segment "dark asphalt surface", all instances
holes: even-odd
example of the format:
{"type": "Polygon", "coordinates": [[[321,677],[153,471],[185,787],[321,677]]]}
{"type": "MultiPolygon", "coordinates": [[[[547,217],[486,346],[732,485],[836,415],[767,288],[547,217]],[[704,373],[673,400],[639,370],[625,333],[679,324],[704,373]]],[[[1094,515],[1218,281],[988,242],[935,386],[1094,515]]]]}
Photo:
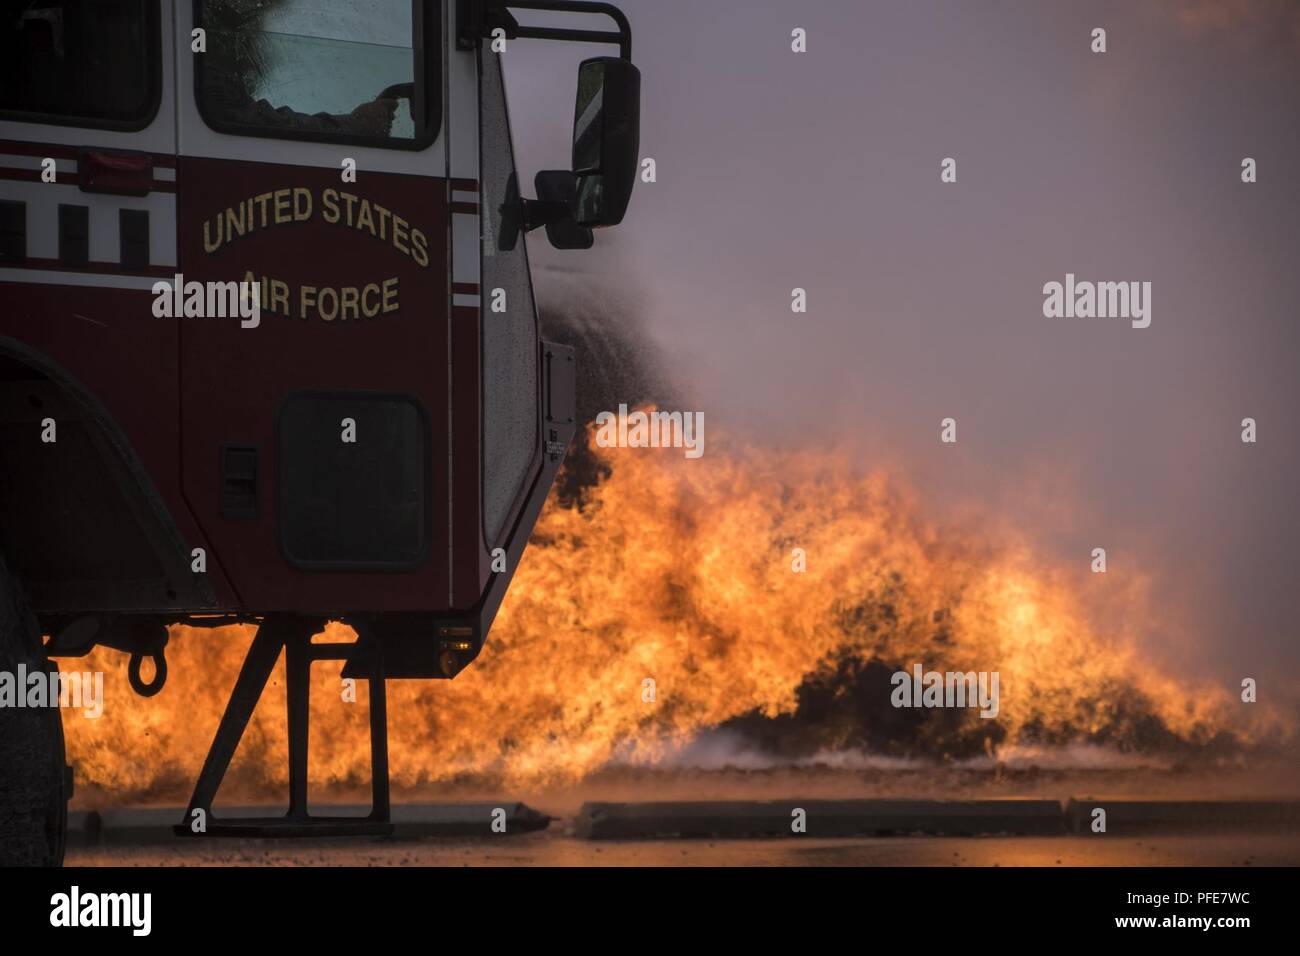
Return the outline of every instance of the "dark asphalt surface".
{"type": "Polygon", "coordinates": [[[1174,835],[1137,839],[1106,836],[1030,837],[900,837],[829,839],[587,841],[567,834],[564,820],[545,832],[467,839],[369,839],[277,841],[226,840],[186,841],[167,846],[70,848],[66,863],[70,866],[696,866],[1300,866],[1300,834],[1174,835]]]}

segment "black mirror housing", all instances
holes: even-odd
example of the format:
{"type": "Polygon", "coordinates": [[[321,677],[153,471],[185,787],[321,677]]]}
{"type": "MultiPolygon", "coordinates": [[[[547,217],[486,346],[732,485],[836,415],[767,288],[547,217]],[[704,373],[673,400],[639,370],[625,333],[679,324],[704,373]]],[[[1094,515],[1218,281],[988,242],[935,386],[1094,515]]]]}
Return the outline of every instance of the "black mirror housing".
{"type": "Polygon", "coordinates": [[[614,57],[595,57],[580,63],[573,138],[573,171],[577,178],[574,219],[579,226],[596,227],[616,225],[623,219],[635,181],[639,157],[640,72],[630,61],[614,57]]]}

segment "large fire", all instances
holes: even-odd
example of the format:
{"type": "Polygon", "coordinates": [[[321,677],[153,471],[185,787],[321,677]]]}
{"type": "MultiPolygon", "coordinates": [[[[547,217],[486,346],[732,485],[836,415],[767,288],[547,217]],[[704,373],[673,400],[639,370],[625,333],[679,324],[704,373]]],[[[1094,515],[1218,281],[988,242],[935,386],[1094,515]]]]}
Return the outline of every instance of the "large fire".
{"type": "MultiPolygon", "coordinates": [[[[1200,746],[1214,739],[1251,740],[1265,729],[1226,687],[1191,686],[1144,661],[1135,634],[1101,628],[1098,592],[1116,590],[1116,574],[1098,589],[1085,571],[1046,567],[1021,544],[954,537],[929,524],[895,477],[861,473],[834,452],[776,453],[734,449],[714,430],[705,458],[685,461],[679,450],[593,450],[608,472],[576,508],[549,501],[480,660],[453,681],[391,683],[389,711],[393,783],[402,788],[480,776],[510,786],[574,781],[615,759],[654,762],[705,730],[742,718],[759,722],[797,711],[803,687],[869,661],[886,668],[1000,672],[1001,704],[997,719],[983,720],[975,712],[945,713],[942,736],[915,736],[908,744],[939,758],[955,738],[984,748],[1091,741],[1140,748],[1155,727],[1160,741],[1200,746]]],[[[209,631],[178,627],[168,644],[169,681],[159,697],[139,699],[127,687],[124,656],[103,649],[70,666],[106,671],[106,707],[100,720],[66,717],[69,755],[81,781],[132,798],[185,792],[197,773],[253,632],[245,626],[209,631]]],[[[369,773],[364,683],[354,704],[341,699],[338,664],[320,663],[313,668],[312,785],[363,786],[369,773]]],[[[286,779],[283,678],[269,688],[246,734],[231,775],[256,792],[279,793],[286,779]]],[[[1106,600],[1113,620],[1141,621],[1142,587],[1137,583],[1106,600]]],[[[864,706],[863,720],[889,719],[888,682],[864,706]]],[[[347,639],[351,632],[333,623],[325,639],[347,639]]],[[[852,735],[830,735],[830,747],[853,744],[852,735]]]]}

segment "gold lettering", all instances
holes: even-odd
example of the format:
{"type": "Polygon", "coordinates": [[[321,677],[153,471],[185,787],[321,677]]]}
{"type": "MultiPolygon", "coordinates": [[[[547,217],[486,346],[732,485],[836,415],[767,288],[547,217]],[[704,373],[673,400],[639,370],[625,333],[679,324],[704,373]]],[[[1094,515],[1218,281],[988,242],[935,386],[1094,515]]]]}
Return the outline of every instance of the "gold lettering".
{"type": "Polygon", "coordinates": [[[317,300],[317,310],[320,317],[327,322],[333,321],[338,314],[339,296],[335,289],[328,287],[322,287],[319,291],[319,296],[317,300]],[[327,309],[326,303],[327,298],[330,304],[327,309]]]}
{"type": "Polygon", "coordinates": [[[404,218],[394,214],[393,221],[393,243],[394,247],[404,254],[411,255],[410,250],[407,245],[408,228],[409,224],[404,218]]]}
{"type": "Polygon", "coordinates": [[[370,208],[370,203],[366,200],[362,198],[357,223],[357,229],[366,229],[373,237],[375,234],[375,230],[370,208]]]}
{"type": "Polygon", "coordinates": [[[381,240],[387,240],[387,223],[392,214],[387,208],[377,203],[372,203],[373,207],[379,217],[379,231],[378,235],[381,240]]]}
{"type": "Polygon", "coordinates": [[[358,197],[353,194],[346,192],[340,192],[340,195],[344,200],[347,206],[346,219],[346,223],[349,227],[353,227],[354,223],[353,216],[353,209],[358,197]]]}
{"type": "MultiPolygon", "coordinates": [[[[278,189],[241,200],[202,223],[204,253],[212,254],[238,238],[268,226],[310,221],[316,212],[315,195],[311,188],[299,186],[278,189]]],[[[319,195],[321,219],[330,224],[344,223],[388,243],[422,267],[429,266],[428,240],[425,233],[388,207],[348,192],[326,187],[319,195]]],[[[394,311],[397,307],[396,278],[376,284],[351,288],[352,295],[338,304],[335,313],[345,318],[394,311]],[[366,293],[371,287],[383,303],[375,303],[373,313],[366,293]]],[[[302,316],[311,305],[319,306],[320,287],[305,287],[299,310],[302,316]]],[[[342,290],[336,287],[332,294],[339,295],[342,290]]]]}
{"type": "Polygon", "coordinates": [[[299,222],[307,220],[311,217],[313,204],[311,191],[302,187],[296,187],[293,191],[294,220],[299,222]]]}
{"type": "Polygon", "coordinates": [[[398,300],[398,277],[391,277],[383,281],[383,305],[382,310],[385,314],[401,309],[398,300]]]}
{"type": "Polygon", "coordinates": [[[258,205],[260,214],[260,219],[259,228],[265,228],[268,224],[268,216],[267,205],[273,194],[270,192],[265,192],[254,197],[253,201],[258,205]]]}
{"type": "Polygon", "coordinates": [[[239,216],[237,220],[235,217],[235,212],[233,208],[227,208],[226,213],[226,243],[233,241],[232,231],[236,234],[241,237],[245,234],[246,228],[245,208],[242,202],[239,206],[239,216]]]}
{"type": "Polygon", "coordinates": [[[275,224],[279,225],[284,223],[290,221],[291,211],[291,190],[287,188],[274,191],[275,224]]]}
{"type": "Polygon", "coordinates": [[[341,302],[341,316],[344,320],[357,318],[359,291],[356,287],[345,287],[340,290],[341,302]]]}
{"type": "Polygon", "coordinates": [[[427,240],[425,234],[417,228],[412,230],[411,239],[412,239],[413,257],[416,263],[422,267],[427,267],[429,260],[427,250],[427,240]]]}
{"type": "Polygon", "coordinates": [[[271,281],[270,304],[268,311],[283,315],[287,317],[291,314],[289,304],[289,286],[284,282],[277,279],[271,281]]]}
{"type": "Polygon", "coordinates": [[[224,234],[222,228],[222,218],[220,214],[214,220],[206,220],[203,225],[203,241],[205,253],[211,253],[216,251],[223,244],[224,238],[224,234]],[[216,227],[216,240],[213,242],[210,235],[210,226],[214,224],[216,227]]]}
{"type": "Polygon", "coordinates": [[[337,204],[338,196],[338,192],[332,188],[328,188],[322,192],[322,205],[323,209],[322,218],[327,222],[332,224],[338,222],[339,218],[339,209],[337,204]]]}

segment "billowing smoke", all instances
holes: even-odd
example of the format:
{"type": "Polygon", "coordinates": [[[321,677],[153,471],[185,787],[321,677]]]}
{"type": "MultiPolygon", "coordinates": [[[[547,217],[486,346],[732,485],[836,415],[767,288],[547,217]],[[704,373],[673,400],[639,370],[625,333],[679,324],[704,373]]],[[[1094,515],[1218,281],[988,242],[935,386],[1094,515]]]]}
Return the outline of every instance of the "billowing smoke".
{"type": "MultiPolygon", "coordinates": [[[[630,294],[591,275],[553,269],[537,270],[539,316],[543,339],[575,348],[578,373],[576,388],[577,419],[581,423],[591,423],[600,411],[615,411],[621,402],[631,407],[649,404],[669,406],[676,402],[682,390],[672,382],[665,362],[647,331],[643,314],[630,294]]],[[[557,483],[560,502],[566,506],[579,503],[583,489],[596,484],[602,473],[598,460],[592,453],[588,431],[579,430],[567,455],[564,469],[557,483]]]]}

